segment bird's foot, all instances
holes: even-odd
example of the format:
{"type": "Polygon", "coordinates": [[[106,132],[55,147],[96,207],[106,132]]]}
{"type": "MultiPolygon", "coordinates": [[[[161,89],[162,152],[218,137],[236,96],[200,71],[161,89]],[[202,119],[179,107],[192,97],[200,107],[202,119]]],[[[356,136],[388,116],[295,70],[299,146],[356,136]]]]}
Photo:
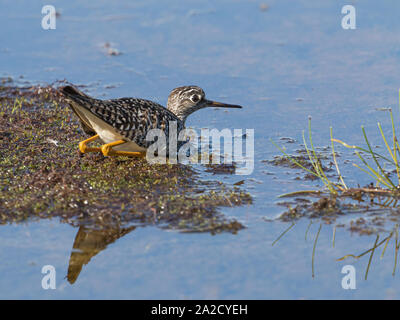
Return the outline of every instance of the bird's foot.
{"type": "Polygon", "coordinates": [[[87,144],[99,138],[98,134],[80,142],[79,144],[79,148],[80,152],[84,154],[84,153],[95,152],[101,152],[101,148],[95,147],[88,147],[87,144]]]}
{"type": "Polygon", "coordinates": [[[120,151],[114,150],[111,148],[125,143],[127,142],[123,140],[119,140],[111,143],[105,144],[101,147],[101,152],[102,152],[104,156],[120,156],[139,157],[144,157],[146,153],[142,152],[136,152],[120,151]]]}

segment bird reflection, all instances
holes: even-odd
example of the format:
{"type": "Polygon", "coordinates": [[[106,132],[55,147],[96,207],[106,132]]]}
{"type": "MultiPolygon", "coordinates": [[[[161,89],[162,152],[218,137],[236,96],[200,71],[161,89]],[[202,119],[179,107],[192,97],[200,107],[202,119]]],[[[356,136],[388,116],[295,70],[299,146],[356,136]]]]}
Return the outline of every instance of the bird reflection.
{"type": "Polygon", "coordinates": [[[134,230],[137,227],[133,226],[126,228],[119,228],[95,229],[83,226],[81,226],[76,235],[70,257],[67,278],[68,282],[71,284],[75,283],[84,265],[88,264],[92,257],[96,255],[103,250],[110,244],[134,230]]]}

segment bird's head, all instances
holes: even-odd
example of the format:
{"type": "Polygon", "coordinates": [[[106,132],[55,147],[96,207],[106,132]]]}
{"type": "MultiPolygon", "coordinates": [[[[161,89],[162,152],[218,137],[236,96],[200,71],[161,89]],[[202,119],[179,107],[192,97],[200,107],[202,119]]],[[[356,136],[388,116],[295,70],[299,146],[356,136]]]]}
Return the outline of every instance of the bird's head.
{"type": "Polygon", "coordinates": [[[184,86],[173,89],[168,97],[167,108],[183,121],[192,113],[200,109],[208,107],[240,108],[243,108],[238,105],[234,105],[208,100],[206,100],[204,90],[197,86],[184,86]]]}

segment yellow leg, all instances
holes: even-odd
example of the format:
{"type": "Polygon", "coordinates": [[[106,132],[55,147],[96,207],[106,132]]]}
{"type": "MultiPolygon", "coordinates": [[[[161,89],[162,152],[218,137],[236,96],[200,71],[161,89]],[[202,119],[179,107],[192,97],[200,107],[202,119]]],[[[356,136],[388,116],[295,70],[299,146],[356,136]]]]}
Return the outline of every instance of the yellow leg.
{"type": "Polygon", "coordinates": [[[119,140],[111,143],[105,144],[101,147],[101,152],[102,152],[104,156],[127,156],[140,157],[144,157],[145,155],[145,153],[141,152],[135,152],[119,151],[113,150],[112,147],[120,145],[125,143],[128,141],[123,140],[119,140]]]}
{"type": "Polygon", "coordinates": [[[99,138],[98,134],[80,142],[79,145],[79,151],[80,149],[81,153],[96,152],[101,152],[101,149],[96,147],[97,148],[88,147],[87,145],[88,143],[93,141],[99,138]]]}

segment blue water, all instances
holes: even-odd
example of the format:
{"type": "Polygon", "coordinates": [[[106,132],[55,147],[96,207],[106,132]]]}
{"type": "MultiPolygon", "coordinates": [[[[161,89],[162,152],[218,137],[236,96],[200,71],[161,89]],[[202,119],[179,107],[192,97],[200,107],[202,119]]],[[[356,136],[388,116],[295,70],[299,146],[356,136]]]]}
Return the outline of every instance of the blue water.
{"type": "MultiPolygon", "coordinates": [[[[273,139],[292,151],[299,148],[302,130],[307,129],[307,116],[312,116],[314,145],[329,145],[329,127],[333,126],[335,137],[354,144],[363,144],[360,126],[364,124],[374,144],[380,142],[376,122],[389,129],[389,115],[374,108],[397,107],[400,69],[399,19],[400,4],[393,1],[356,1],[357,30],[341,29],[341,9],[346,1],[268,1],[269,9],[261,12],[259,1],[141,1],[51,2],[60,13],[55,30],[42,30],[41,25],[41,10],[46,1],[10,1],[0,0],[0,76],[10,76],[20,83],[49,83],[64,79],[76,84],[85,84],[90,94],[102,98],[129,96],[148,98],[164,104],[171,89],[180,85],[195,84],[202,87],[209,98],[244,105],[245,109],[230,111],[201,110],[190,117],[187,124],[196,127],[255,129],[255,171],[245,178],[245,187],[254,197],[254,205],[222,210],[227,216],[234,216],[248,227],[236,235],[182,234],[151,227],[138,228],[111,244],[91,259],[72,286],[65,279],[74,239],[78,229],[55,220],[0,227],[0,298],[194,298],[245,298],[256,299],[279,298],[399,298],[399,275],[392,277],[394,258],[393,242],[389,245],[384,257],[380,260],[381,248],[374,254],[367,281],[364,276],[369,257],[341,262],[335,260],[349,253],[358,254],[373,246],[375,236],[359,236],[344,229],[337,229],[335,248],[332,247],[332,227],[324,224],[319,235],[314,263],[315,275],[312,279],[312,249],[319,224],[311,225],[306,242],[305,235],[309,221],[301,221],[275,245],[270,245],[290,225],[279,222],[266,222],[264,218],[273,218],[283,211],[276,197],[282,193],[315,187],[319,183],[293,180],[296,171],[271,167],[261,161],[281,153],[268,140],[273,139]],[[343,290],[341,269],[344,264],[353,264],[357,271],[357,290],[343,290]],[[57,272],[57,290],[43,290],[41,267],[48,264],[53,265],[57,272]],[[106,55],[105,42],[123,54],[115,56],[106,55]],[[280,141],[281,136],[294,138],[297,142],[291,145],[280,141]]],[[[371,180],[348,164],[341,169],[350,185],[365,184],[371,180]]],[[[244,177],[220,175],[216,178],[228,183],[239,181],[244,177]]]]}

